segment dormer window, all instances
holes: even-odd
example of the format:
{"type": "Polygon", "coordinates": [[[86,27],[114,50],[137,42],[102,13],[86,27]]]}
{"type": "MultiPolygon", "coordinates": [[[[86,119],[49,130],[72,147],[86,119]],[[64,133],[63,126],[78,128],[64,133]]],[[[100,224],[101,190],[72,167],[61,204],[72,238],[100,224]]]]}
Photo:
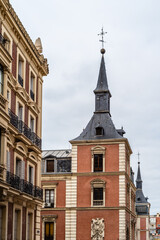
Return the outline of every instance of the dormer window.
{"type": "Polygon", "coordinates": [[[97,127],[96,130],[96,136],[100,136],[104,135],[104,129],[101,127],[97,127]]]}

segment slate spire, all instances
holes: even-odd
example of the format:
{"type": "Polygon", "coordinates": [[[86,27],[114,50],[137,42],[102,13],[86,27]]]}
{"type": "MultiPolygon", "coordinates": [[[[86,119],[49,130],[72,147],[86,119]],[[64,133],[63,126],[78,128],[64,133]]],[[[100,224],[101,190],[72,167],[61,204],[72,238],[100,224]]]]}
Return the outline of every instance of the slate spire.
{"type": "Polygon", "coordinates": [[[108,84],[106,70],[105,66],[104,57],[105,50],[103,49],[101,49],[102,56],[101,61],[99,73],[97,85],[95,91],[94,89],[95,97],[95,113],[106,113],[106,112],[110,114],[110,102],[111,94],[108,87],[108,84]]]}
{"type": "Polygon", "coordinates": [[[137,189],[142,189],[142,182],[141,175],[140,166],[140,162],[138,162],[138,169],[137,173],[136,186],[137,189]]]}

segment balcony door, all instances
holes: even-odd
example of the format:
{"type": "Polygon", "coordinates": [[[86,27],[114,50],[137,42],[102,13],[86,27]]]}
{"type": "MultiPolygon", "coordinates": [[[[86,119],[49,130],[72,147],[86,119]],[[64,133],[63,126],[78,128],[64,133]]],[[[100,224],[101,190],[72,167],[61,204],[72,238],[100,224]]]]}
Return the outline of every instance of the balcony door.
{"type": "Polygon", "coordinates": [[[54,223],[52,222],[45,222],[45,240],[54,240],[54,223]]]}

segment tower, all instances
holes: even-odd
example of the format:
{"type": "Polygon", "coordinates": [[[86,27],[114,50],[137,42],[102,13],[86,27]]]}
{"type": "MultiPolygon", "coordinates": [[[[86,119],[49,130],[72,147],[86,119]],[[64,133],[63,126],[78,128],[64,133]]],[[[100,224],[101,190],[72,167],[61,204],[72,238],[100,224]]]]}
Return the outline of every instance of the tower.
{"type": "Polygon", "coordinates": [[[142,182],[140,166],[140,162],[138,160],[138,167],[136,183],[136,205],[137,223],[137,227],[136,225],[137,233],[137,240],[149,240],[149,221],[150,207],[150,203],[148,202],[148,198],[144,196],[142,186],[142,182]]]}
{"type": "Polygon", "coordinates": [[[123,129],[116,129],[111,118],[110,107],[110,101],[111,95],[108,84],[104,58],[105,50],[101,49],[101,60],[99,74],[97,84],[94,91],[95,97],[95,110],[91,119],[81,134],[76,138],[70,141],[72,145],[72,150],[56,150],[43,152],[43,163],[42,184],[44,192],[44,205],[42,211],[42,240],[53,236],[57,239],[73,240],[90,239],[94,240],[99,239],[116,240],[135,239],[135,187],[130,175],[130,155],[132,152],[127,138],[122,137],[125,133],[123,129]],[[71,169],[67,168],[66,160],[71,163],[71,169]],[[60,168],[60,164],[64,166],[60,168]],[[51,235],[50,230],[53,230],[51,235]]]}

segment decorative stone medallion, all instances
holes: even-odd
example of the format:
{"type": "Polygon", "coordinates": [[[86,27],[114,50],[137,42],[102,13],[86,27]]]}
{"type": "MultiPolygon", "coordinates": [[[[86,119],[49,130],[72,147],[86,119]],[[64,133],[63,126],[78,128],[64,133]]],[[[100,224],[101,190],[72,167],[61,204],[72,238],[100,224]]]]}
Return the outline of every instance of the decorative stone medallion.
{"type": "Polygon", "coordinates": [[[102,219],[96,218],[97,219],[92,219],[91,224],[91,239],[94,240],[103,240],[104,238],[104,230],[105,228],[104,221],[103,217],[102,219]]]}

